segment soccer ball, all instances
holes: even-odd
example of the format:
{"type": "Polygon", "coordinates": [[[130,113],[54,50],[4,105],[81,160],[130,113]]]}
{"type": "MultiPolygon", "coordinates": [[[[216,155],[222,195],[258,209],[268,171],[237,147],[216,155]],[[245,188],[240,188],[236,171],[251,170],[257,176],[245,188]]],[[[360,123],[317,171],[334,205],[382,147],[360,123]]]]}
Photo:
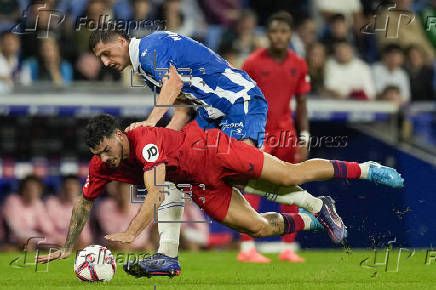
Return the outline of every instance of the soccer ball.
{"type": "Polygon", "coordinates": [[[74,266],[74,271],[78,279],[82,281],[89,282],[103,282],[110,281],[113,277],[116,270],[116,265],[115,260],[110,250],[103,246],[97,245],[93,245],[83,248],[78,254],[74,266]]]}

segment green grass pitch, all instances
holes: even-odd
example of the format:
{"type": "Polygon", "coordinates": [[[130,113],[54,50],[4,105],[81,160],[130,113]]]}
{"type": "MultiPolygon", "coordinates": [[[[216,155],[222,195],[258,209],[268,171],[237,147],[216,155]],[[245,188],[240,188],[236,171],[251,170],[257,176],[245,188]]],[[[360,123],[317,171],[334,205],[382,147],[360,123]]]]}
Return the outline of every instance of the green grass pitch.
{"type": "MultiPolygon", "coordinates": [[[[181,276],[170,279],[166,277],[142,278],[136,279],[124,273],[121,265],[117,265],[118,269],[112,281],[105,283],[87,283],[79,281],[73,273],[73,258],[61,261],[57,261],[50,264],[47,272],[35,272],[35,267],[31,265],[25,268],[16,268],[21,264],[20,260],[15,263],[15,267],[10,266],[10,261],[17,257],[24,257],[22,253],[0,253],[0,289],[145,289],[156,290],[173,289],[260,289],[264,290],[279,289],[408,289],[436,289],[436,262],[433,258],[430,264],[426,265],[426,254],[425,250],[417,251],[407,260],[408,253],[403,253],[399,262],[398,272],[395,272],[398,259],[398,249],[393,249],[388,262],[388,267],[381,265],[371,268],[374,254],[371,250],[355,250],[346,252],[342,250],[328,251],[307,250],[300,253],[306,259],[305,263],[295,264],[279,261],[276,254],[267,254],[272,260],[272,264],[244,264],[236,262],[236,252],[218,251],[195,253],[181,253],[180,258],[182,269],[181,276]],[[368,263],[360,264],[364,259],[369,257],[368,263]]],[[[385,253],[380,251],[377,258],[379,263],[383,262],[385,253]]]]}

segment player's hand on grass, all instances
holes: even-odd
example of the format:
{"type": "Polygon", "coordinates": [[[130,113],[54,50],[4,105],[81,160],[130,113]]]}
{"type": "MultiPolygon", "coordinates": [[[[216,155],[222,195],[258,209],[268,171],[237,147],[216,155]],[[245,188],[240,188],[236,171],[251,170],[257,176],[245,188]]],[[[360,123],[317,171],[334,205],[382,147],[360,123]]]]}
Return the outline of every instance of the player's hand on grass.
{"type": "Polygon", "coordinates": [[[129,125],[124,131],[127,132],[136,128],[141,127],[154,127],[155,125],[155,124],[150,122],[144,121],[142,122],[135,122],[129,125]]]}
{"type": "Polygon", "coordinates": [[[129,243],[133,242],[135,240],[136,236],[132,234],[125,232],[119,232],[121,233],[117,233],[108,235],[105,236],[106,239],[114,242],[129,243]]]}
{"type": "Polygon", "coordinates": [[[37,263],[41,263],[44,264],[49,262],[53,260],[62,259],[64,259],[70,256],[72,252],[73,251],[69,250],[61,249],[46,255],[41,256],[37,256],[37,263]]]}

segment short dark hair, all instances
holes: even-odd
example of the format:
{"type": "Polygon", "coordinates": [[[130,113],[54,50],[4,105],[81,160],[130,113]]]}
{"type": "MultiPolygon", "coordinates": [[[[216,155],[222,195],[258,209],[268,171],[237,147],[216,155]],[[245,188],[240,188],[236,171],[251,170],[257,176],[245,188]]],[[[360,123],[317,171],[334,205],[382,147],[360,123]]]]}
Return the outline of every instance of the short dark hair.
{"type": "Polygon", "coordinates": [[[270,16],[267,22],[267,27],[268,29],[271,25],[273,21],[280,21],[284,22],[289,25],[289,27],[292,31],[293,27],[293,18],[291,14],[288,12],[283,10],[275,13],[270,16]]]}
{"type": "Polygon", "coordinates": [[[406,49],[406,54],[409,55],[413,50],[417,50],[422,57],[424,57],[426,54],[422,46],[418,44],[413,44],[409,46],[406,49]]]}
{"type": "Polygon", "coordinates": [[[92,53],[95,47],[100,41],[104,43],[107,43],[115,39],[115,37],[121,36],[122,37],[127,40],[130,40],[130,36],[128,34],[126,30],[120,29],[114,24],[108,24],[102,23],[104,24],[100,25],[97,29],[92,32],[89,38],[89,48],[92,53]]]}
{"type": "Polygon", "coordinates": [[[44,188],[44,184],[43,184],[42,180],[35,175],[33,174],[29,174],[31,175],[28,175],[23,179],[19,182],[18,188],[18,192],[21,196],[22,195],[25,187],[28,182],[33,181],[37,183],[38,183],[39,186],[41,186],[41,188],[44,188]]]}
{"type": "Polygon", "coordinates": [[[150,0],[130,0],[130,4],[132,4],[132,5],[137,2],[145,2],[149,3],[152,1],[150,0]]]}
{"type": "Polygon", "coordinates": [[[383,49],[382,51],[382,55],[388,54],[391,53],[403,53],[403,49],[398,44],[392,43],[391,44],[387,44],[383,49]]]}
{"type": "Polygon", "coordinates": [[[7,36],[11,35],[17,37],[12,31],[6,30],[0,33],[0,40],[6,37],[7,36]]]}
{"type": "Polygon", "coordinates": [[[62,185],[65,185],[66,181],[69,180],[79,180],[79,179],[78,175],[74,174],[66,174],[68,175],[64,175],[62,178],[62,185]]]}
{"type": "Polygon", "coordinates": [[[100,144],[105,137],[110,137],[117,129],[121,130],[118,120],[112,116],[108,114],[102,114],[97,116],[90,119],[86,127],[85,132],[85,141],[88,147],[94,148],[100,144]]]}
{"type": "Polygon", "coordinates": [[[333,47],[336,49],[339,45],[343,45],[344,44],[349,46],[352,47],[351,43],[345,38],[340,38],[333,41],[333,47]]]}
{"type": "Polygon", "coordinates": [[[333,14],[329,19],[329,23],[333,23],[337,21],[344,21],[344,23],[346,19],[344,14],[336,13],[337,14],[333,14]]]}

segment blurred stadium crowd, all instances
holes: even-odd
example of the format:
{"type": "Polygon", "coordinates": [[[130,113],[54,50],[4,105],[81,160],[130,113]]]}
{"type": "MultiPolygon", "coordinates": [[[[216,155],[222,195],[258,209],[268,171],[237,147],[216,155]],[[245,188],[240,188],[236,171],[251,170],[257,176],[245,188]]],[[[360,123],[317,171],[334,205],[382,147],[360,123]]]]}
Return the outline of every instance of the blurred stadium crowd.
{"type": "MultiPolygon", "coordinates": [[[[82,187],[81,179],[74,175],[64,175],[59,190],[48,196],[43,180],[34,175],[28,175],[19,182],[17,194],[11,194],[6,197],[1,208],[2,215],[0,219],[0,251],[16,250],[26,245],[26,248],[31,249],[35,247],[38,241],[43,241],[60,246],[64,244],[74,203],[81,192],[82,187]]],[[[86,225],[79,239],[78,248],[82,248],[88,245],[98,243],[108,244],[111,249],[126,251],[143,251],[154,252],[157,247],[158,237],[157,224],[152,224],[145,229],[139,237],[131,244],[112,243],[104,240],[104,235],[125,230],[138,211],[142,204],[136,192],[131,194],[130,184],[111,182],[106,187],[105,197],[97,202],[90,220],[86,225]]],[[[219,237],[209,241],[209,223],[200,210],[192,201],[186,200],[182,220],[187,221],[198,221],[190,223],[182,223],[181,232],[181,248],[188,250],[198,250],[221,242],[219,237]]]]}
{"type": "Polygon", "coordinates": [[[143,37],[156,30],[166,29],[194,38],[219,53],[233,65],[240,68],[246,57],[257,48],[266,47],[265,24],[269,14],[281,9],[292,12],[295,20],[291,48],[307,61],[312,82],[311,95],[324,98],[372,100],[377,99],[390,100],[401,104],[417,100],[434,100],[434,88],[436,81],[434,74],[434,48],[436,44],[436,29],[432,24],[432,17],[436,11],[436,1],[426,1],[398,0],[394,10],[387,10],[393,1],[325,0],[300,1],[198,0],[49,0],[45,1],[3,0],[0,10],[0,27],[2,31],[0,45],[0,92],[8,92],[15,85],[29,85],[33,83],[46,81],[58,86],[69,85],[76,81],[106,81],[128,85],[130,75],[127,69],[123,75],[109,68],[104,68],[88,49],[88,37],[98,23],[112,21],[126,27],[132,36],[143,37]],[[374,33],[374,28],[383,30],[387,16],[392,24],[380,33],[374,33]],[[28,33],[29,27],[36,29],[36,33],[28,33]]]}
{"type": "MultiPolygon", "coordinates": [[[[432,27],[429,22],[436,13],[436,0],[397,0],[395,10],[387,10],[393,1],[357,0],[297,0],[293,1],[273,0],[56,0],[39,1],[19,0],[0,0],[0,94],[8,94],[20,87],[44,83],[54,87],[67,88],[78,82],[116,83],[121,87],[129,87],[131,74],[128,69],[122,73],[104,67],[88,49],[88,40],[92,27],[103,20],[136,25],[141,21],[138,29],[129,28],[132,36],[143,37],[157,30],[165,29],[191,37],[216,51],[234,66],[240,68],[247,56],[255,50],[268,45],[265,26],[268,16],[279,10],[290,11],[294,18],[293,36],[289,47],[306,60],[312,85],[310,98],[365,100],[388,100],[402,106],[415,101],[434,101],[436,82],[435,67],[436,27],[432,27]],[[374,33],[374,28],[382,27],[388,17],[396,26],[388,27],[380,33],[374,33]],[[28,33],[30,27],[35,29],[34,33],[28,33]]],[[[0,237],[4,248],[14,248],[30,236],[46,236],[51,241],[60,244],[64,242],[74,199],[81,193],[81,178],[86,177],[87,165],[84,161],[77,170],[78,176],[66,175],[61,182],[44,186],[38,173],[21,180],[16,189],[0,187],[6,193],[13,193],[3,199],[0,237]]],[[[105,233],[123,230],[136,211],[138,204],[130,204],[130,190],[128,185],[112,182],[108,188],[105,199],[99,202],[90,223],[81,237],[82,245],[101,242],[105,233]],[[109,211],[112,215],[103,215],[109,211]]],[[[219,237],[209,238],[207,224],[183,224],[182,231],[182,247],[193,249],[219,244],[219,237]]],[[[151,226],[129,249],[112,244],[112,248],[123,250],[154,250],[157,234],[155,226],[151,226]]],[[[185,219],[202,218],[202,213],[190,202],[185,207],[185,219]]],[[[6,140],[7,134],[2,132],[2,146],[21,146],[6,140]]],[[[3,163],[3,176],[7,176],[7,159],[3,163]]],[[[64,140],[70,140],[70,132],[62,132],[64,140]]],[[[50,170],[50,166],[43,166],[46,170],[50,170]]]]}

